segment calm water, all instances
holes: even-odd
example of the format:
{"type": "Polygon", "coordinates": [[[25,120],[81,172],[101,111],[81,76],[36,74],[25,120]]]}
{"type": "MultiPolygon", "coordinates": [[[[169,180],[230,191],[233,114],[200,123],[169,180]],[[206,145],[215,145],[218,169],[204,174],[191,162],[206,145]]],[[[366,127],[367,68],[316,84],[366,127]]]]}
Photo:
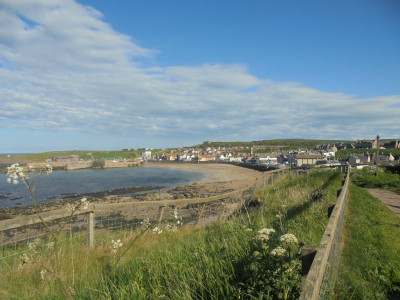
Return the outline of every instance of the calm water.
{"type": "MultiPolygon", "coordinates": [[[[90,169],[71,171],[55,171],[49,175],[44,174],[40,178],[36,189],[35,196],[38,204],[61,199],[63,195],[72,193],[81,194],[92,192],[98,192],[121,188],[140,186],[163,186],[166,188],[172,188],[179,185],[189,184],[202,179],[206,176],[204,173],[170,169],[164,168],[142,167],[140,168],[95,169],[90,169]]],[[[29,205],[31,204],[31,200],[24,184],[21,182],[17,185],[7,183],[7,178],[4,173],[0,173],[0,208],[29,205]]]]}

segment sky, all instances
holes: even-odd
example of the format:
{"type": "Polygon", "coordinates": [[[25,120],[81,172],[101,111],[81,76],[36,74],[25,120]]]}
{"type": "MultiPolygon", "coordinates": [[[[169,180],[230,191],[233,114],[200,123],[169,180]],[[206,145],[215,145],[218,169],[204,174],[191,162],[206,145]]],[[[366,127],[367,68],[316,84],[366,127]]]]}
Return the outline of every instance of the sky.
{"type": "Polygon", "coordinates": [[[140,0],[0,0],[0,153],[20,153],[65,150],[106,150],[191,146],[207,141],[246,141],[281,138],[326,139],[371,139],[379,134],[383,138],[400,138],[400,0],[279,1],[267,0],[140,0]]]}

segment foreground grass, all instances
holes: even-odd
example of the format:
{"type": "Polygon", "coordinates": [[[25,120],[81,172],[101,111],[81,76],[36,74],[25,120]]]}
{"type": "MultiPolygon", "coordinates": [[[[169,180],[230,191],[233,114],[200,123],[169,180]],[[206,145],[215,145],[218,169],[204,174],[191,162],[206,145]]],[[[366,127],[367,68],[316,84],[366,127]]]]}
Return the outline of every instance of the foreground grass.
{"type": "MultiPolygon", "coordinates": [[[[150,230],[141,236],[118,262],[120,254],[126,250],[132,240],[132,235],[124,231],[109,233],[105,240],[121,238],[123,246],[117,254],[111,254],[109,242],[90,251],[85,247],[72,246],[73,250],[67,251],[62,255],[62,275],[66,285],[73,288],[74,299],[231,299],[240,297],[250,299],[286,298],[293,299],[299,297],[301,276],[298,257],[287,265],[277,259],[274,264],[258,259],[271,252],[273,244],[262,244],[263,248],[254,240],[260,228],[274,228],[277,236],[286,233],[294,233],[301,244],[319,244],[327,222],[327,208],[329,204],[336,201],[336,192],[343,178],[342,173],[326,172],[315,172],[305,176],[297,177],[289,175],[274,185],[258,190],[255,196],[257,205],[227,220],[202,229],[182,228],[175,232],[168,232],[164,230],[162,234],[152,234],[150,230]]],[[[61,297],[52,276],[40,277],[41,264],[27,264],[0,279],[2,283],[0,294],[1,298],[29,299],[33,298],[50,299],[61,297]]]]}
{"type": "Polygon", "coordinates": [[[340,299],[400,299],[400,220],[393,212],[388,209],[377,199],[373,197],[366,191],[352,184],[350,185],[350,196],[348,210],[345,217],[344,238],[344,245],[336,288],[336,296],[340,299]]]}

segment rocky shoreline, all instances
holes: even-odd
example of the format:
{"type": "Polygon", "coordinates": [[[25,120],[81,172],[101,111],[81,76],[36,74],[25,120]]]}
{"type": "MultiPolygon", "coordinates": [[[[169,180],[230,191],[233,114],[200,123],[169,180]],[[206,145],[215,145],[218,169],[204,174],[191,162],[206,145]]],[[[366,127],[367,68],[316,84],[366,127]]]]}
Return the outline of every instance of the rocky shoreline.
{"type": "MultiPolygon", "coordinates": [[[[107,203],[130,202],[152,201],[182,199],[209,197],[233,191],[252,184],[262,176],[263,173],[230,165],[197,165],[171,164],[165,165],[149,164],[148,167],[163,167],[174,168],[204,172],[208,176],[202,181],[196,182],[192,184],[181,186],[166,190],[162,186],[138,187],[130,187],[99,192],[79,194],[65,194],[62,200],[57,200],[41,204],[37,206],[39,212],[62,208],[69,204],[77,205],[82,197],[87,197],[91,203],[107,203]],[[159,192],[146,192],[157,190],[159,192]]],[[[0,209],[0,219],[12,218],[17,215],[27,215],[34,214],[36,210],[31,206],[25,206],[21,207],[17,207],[0,209]]]]}

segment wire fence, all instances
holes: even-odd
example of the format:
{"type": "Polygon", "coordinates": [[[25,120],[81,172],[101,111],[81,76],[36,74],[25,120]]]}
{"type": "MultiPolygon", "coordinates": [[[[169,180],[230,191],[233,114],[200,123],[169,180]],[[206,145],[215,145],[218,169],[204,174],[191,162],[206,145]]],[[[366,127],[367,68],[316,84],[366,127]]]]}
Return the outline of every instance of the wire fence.
{"type": "MultiPolygon", "coordinates": [[[[71,215],[67,208],[50,211],[41,214],[41,218],[45,221],[46,226],[38,216],[22,216],[9,220],[0,220],[0,269],[1,273],[24,264],[24,260],[33,252],[37,255],[47,256],[55,241],[68,252],[72,248],[86,245],[90,247],[103,245],[108,243],[116,236],[121,235],[138,234],[143,227],[143,222],[147,222],[161,230],[170,231],[182,226],[203,226],[208,225],[220,219],[226,218],[245,207],[253,197],[257,185],[255,184],[249,187],[216,196],[192,199],[182,199],[159,201],[145,201],[125,203],[100,204],[90,205],[87,210],[78,211],[71,215]]],[[[259,187],[272,184],[286,172],[273,172],[269,179],[258,183],[259,187]]]]}
{"type": "MultiPolygon", "coordinates": [[[[58,246],[69,247],[72,239],[75,248],[79,245],[89,245],[94,242],[96,246],[109,242],[116,233],[137,234],[143,226],[143,222],[146,221],[162,230],[172,230],[177,223],[181,226],[203,226],[221,218],[229,216],[243,204],[244,200],[249,200],[254,192],[255,186],[233,193],[200,199],[184,199],[165,201],[154,201],[150,203],[126,203],[107,205],[97,205],[72,216],[64,216],[60,218],[47,218],[46,225],[39,221],[33,224],[19,225],[20,221],[12,225],[11,220],[0,221],[0,271],[5,271],[23,264],[27,256],[34,250],[38,256],[42,252],[46,255],[48,247],[55,241],[53,235],[57,235],[58,246]],[[94,215],[93,220],[90,222],[90,215],[94,215]]],[[[59,209],[53,213],[59,215],[59,209]]],[[[46,214],[51,215],[51,211],[46,214]]]]}

